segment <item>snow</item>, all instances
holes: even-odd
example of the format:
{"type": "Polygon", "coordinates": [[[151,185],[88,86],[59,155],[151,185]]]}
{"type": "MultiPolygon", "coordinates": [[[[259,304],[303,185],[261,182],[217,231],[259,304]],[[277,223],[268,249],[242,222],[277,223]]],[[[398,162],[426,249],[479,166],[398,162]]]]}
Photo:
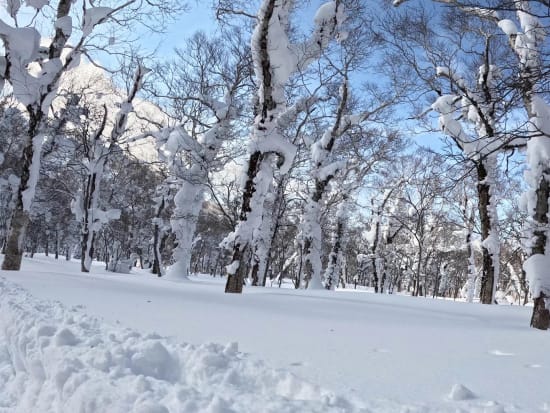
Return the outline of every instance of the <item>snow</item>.
{"type": "Polygon", "coordinates": [[[71,16],[68,15],[66,16],[61,17],[55,21],[55,28],[60,30],[68,37],[71,35],[72,31],[72,20],[71,16]]]}
{"type": "Polygon", "coordinates": [[[34,197],[37,183],[39,178],[40,166],[40,159],[42,147],[43,143],[45,139],[44,135],[40,134],[33,138],[33,155],[30,168],[29,174],[29,178],[27,183],[27,187],[23,190],[22,194],[23,208],[26,211],[30,211],[34,197]]]}
{"type": "Polygon", "coordinates": [[[280,164],[279,169],[281,174],[286,174],[291,168],[297,152],[297,147],[293,144],[285,139],[274,130],[270,135],[268,139],[264,139],[256,142],[252,142],[253,149],[255,148],[264,153],[275,153],[282,157],[282,164],[280,164]]]}
{"type": "Polygon", "coordinates": [[[475,394],[469,389],[465,386],[460,384],[455,384],[452,388],[450,393],[449,395],[449,399],[455,401],[473,399],[475,398],[475,394]]]}
{"type": "Polygon", "coordinates": [[[135,331],[111,325],[83,313],[77,308],[68,309],[58,303],[39,301],[12,282],[0,279],[0,389],[0,412],[108,412],[112,413],[211,412],[257,412],[259,405],[264,412],[345,412],[359,411],[350,402],[296,377],[288,372],[274,370],[239,352],[236,342],[223,346],[210,343],[194,346],[152,334],[143,335],[135,331]]]}
{"type": "Polygon", "coordinates": [[[82,29],[83,36],[86,37],[91,34],[92,31],[97,24],[99,24],[111,14],[115,11],[109,7],[97,7],[93,7],[85,10],[84,19],[84,23],[82,29]]]}
{"type": "Polygon", "coordinates": [[[316,12],[314,19],[315,24],[319,26],[326,24],[330,19],[334,19],[336,11],[336,4],[334,1],[330,1],[321,5],[316,12]]]}
{"type": "Polygon", "coordinates": [[[499,27],[505,34],[509,36],[516,35],[518,32],[516,24],[512,21],[508,19],[503,19],[498,22],[499,27]]]}
{"type": "Polygon", "coordinates": [[[541,292],[545,293],[546,297],[550,296],[550,277],[548,277],[548,268],[550,268],[550,256],[540,254],[536,254],[529,257],[524,263],[523,267],[525,271],[529,285],[530,291],[533,297],[539,297],[541,292]]]}
{"type": "Polygon", "coordinates": [[[79,262],[57,261],[37,254],[34,259],[24,258],[22,272],[0,272],[0,302],[0,412],[77,412],[76,403],[90,402],[88,411],[104,412],[105,402],[114,407],[108,411],[146,412],[147,403],[165,411],[216,411],[347,412],[351,411],[441,413],[502,411],[536,413],[550,403],[550,395],[545,390],[550,367],[550,335],[529,328],[530,308],[515,306],[488,306],[394,295],[375,295],[362,290],[313,291],[270,288],[247,288],[242,295],[223,294],[224,279],[194,276],[185,284],[163,280],[136,268],[128,275],[106,273],[102,264],[94,265],[90,275],[79,274],[79,262]],[[476,395],[475,400],[449,397],[463,392],[457,383],[476,395]],[[67,405],[64,410],[52,410],[37,403],[55,403],[67,405]],[[19,399],[19,410],[5,407],[19,399]],[[21,285],[37,298],[32,297],[13,283],[21,285]],[[11,374],[14,370],[19,373],[17,381],[11,374]],[[340,398],[323,389],[332,389],[340,398]]]}

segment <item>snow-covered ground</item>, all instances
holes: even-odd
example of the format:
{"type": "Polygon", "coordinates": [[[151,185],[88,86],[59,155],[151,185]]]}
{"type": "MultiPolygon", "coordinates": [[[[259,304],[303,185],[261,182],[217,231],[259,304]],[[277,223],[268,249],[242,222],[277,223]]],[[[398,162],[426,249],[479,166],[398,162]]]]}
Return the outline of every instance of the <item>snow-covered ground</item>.
{"type": "Polygon", "coordinates": [[[550,412],[550,334],[528,328],[530,309],[514,306],[489,306],[402,296],[385,296],[355,291],[300,291],[272,288],[246,288],[243,295],[223,294],[223,280],[206,277],[195,278],[189,284],[157,279],[143,271],[128,275],[108,273],[98,264],[89,275],[79,273],[79,264],[40,256],[24,261],[22,272],[0,272],[0,353],[0,412],[217,412],[509,412],[550,412]]]}

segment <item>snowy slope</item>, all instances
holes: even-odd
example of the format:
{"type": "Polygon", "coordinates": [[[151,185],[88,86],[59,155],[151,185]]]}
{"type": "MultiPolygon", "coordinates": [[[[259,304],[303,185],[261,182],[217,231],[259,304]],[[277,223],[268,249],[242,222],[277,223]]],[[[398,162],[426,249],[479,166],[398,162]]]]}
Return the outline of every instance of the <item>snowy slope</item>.
{"type": "MultiPolygon", "coordinates": [[[[78,342],[69,352],[61,351],[52,344],[46,347],[55,354],[69,355],[69,359],[89,360],[87,341],[99,336],[104,346],[97,355],[114,345],[108,334],[117,337],[123,355],[106,370],[87,375],[101,374],[100,384],[114,371],[121,371],[120,361],[127,368],[115,388],[126,380],[139,380],[140,371],[130,366],[133,354],[147,352],[159,342],[181,365],[192,366],[174,373],[168,368],[169,385],[157,386],[164,388],[161,398],[154,390],[147,400],[161,402],[170,409],[175,409],[177,388],[193,389],[198,403],[195,411],[207,411],[212,394],[218,394],[234,411],[353,411],[362,407],[375,412],[549,412],[550,395],[546,384],[550,371],[550,334],[528,328],[529,309],[518,307],[493,307],[398,296],[380,296],[352,291],[316,292],[255,288],[246,289],[242,296],[224,294],[221,282],[205,277],[190,283],[176,283],[158,279],[146,274],[122,275],[106,273],[98,266],[91,275],[78,274],[78,264],[41,257],[25,261],[22,273],[0,273],[4,277],[21,285],[38,298],[58,300],[68,306],[83,305],[76,309],[64,310],[60,304],[44,304],[6,281],[1,285],[0,344],[15,345],[7,332],[14,320],[26,319],[13,309],[21,307],[30,320],[24,334],[30,342],[40,324],[54,325],[53,337],[65,328],[69,328],[78,342]],[[201,354],[225,360],[213,367],[201,360],[201,354]],[[214,372],[197,379],[187,374],[194,369],[214,372]],[[234,351],[234,345],[202,345],[212,341],[221,343],[236,342],[241,353],[234,351]],[[242,374],[236,382],[224,378],[232,371],[242,374]],[[316,385],[334,390],[343,397],[336,398],[316,385]],[[96,320],[86,314],[102,317],[117,327],[96,320]],[[167,340],[151,336],[152,332],[173,337],[167,340]],[[276,371],[264,366],[261,359],[282,370],[276,371]],[[43,322],[30,321],[38,311],[43,322]],[[123,330],[122,326],[136,329],[140,334],[123,330]],[[6,293],[15,304],[6,304],[6,293]],[[82,328],[80,319],[90,328],[82,328]],[[466,386],[472,394],[456,384],[466,386]],[[295,378],[289,371],[304,379],[295,378]],[[72,317],[74,324],[66,323],[72,317]]],[[[157,368],[149,361],[145,381],[161,380],[150,373],[157,368]]],[[[137,399],[130,395],[124,409],[131,411],[137,399]]],[[[0,390],[0,400],[5,401],[5,391],[0,390]]],[[[129,385],[130,392],[143,393],[129,385]]],[[[45,372],[57,368],[54,362],[45,372]]],[[[6,375],[4,365],[0,380],[6,375]]]]}

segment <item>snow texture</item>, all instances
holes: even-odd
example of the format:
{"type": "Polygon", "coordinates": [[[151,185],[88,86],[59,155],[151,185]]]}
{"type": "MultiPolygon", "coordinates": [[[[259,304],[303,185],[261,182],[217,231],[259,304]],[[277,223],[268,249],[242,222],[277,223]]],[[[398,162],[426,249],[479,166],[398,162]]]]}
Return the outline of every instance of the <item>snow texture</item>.
{"type": "Polygon", "coordinates": [[[0,389],[0,411],[13,413],[54,412],[166,413],[173,412],[257,412],[259,407],[265,412],[354,412],[360,410],[347,400],[297,378],[289,372],[273,370],[239,352],[236,342],[225,345],[207,344],[196,346],[182,343],[153,334],[142,335],[134,331],[111,326],[94,318],[81,313],[77,308],[67,309],[58,303],[38,301],[21,288],[12,283],[0,278],[0,389]]]}
{"type": "Polygon", "coordinates": [[[357,411],[383,413],[528,413],[543,412],[550,399],[545,387],[548,374],[550,335],[536,334],[528,327],[531,308],[520,306],[480,306],[446,300],[375,294],[360,288],[331,291],[294,290],[293,285],[283,281],[282,288],[256,288],[239,297],[222,293],[225,279],[206,276],[192,277],[189,283],[181,284],[154,277],[147,270],[133,269],[133,274],[112,276],[99,262],[90,274],[80,274],[80,263],[36,254],[33,259],[24,258],[21,272],[0,271],[0,276],[11,281],[0,284],[0,413],[74,413],[67,403],[94,399],[87,413],[119,412],[119,403],[129,412],[137,412],[148,402],[167,412],[207,412],[215,394],[227,402],[222,412],[302,412],[348,413],[357,411]],[[325,392],[316,390],[307,397],[309,386],[288,372],[343,395],[350,404],[322,405],[325,392]],[[475,399],[449,400],[450,390],[459,382],[477,395],[475,399]],[[215,360],[229,360],[221,354],[234,354],[236,345],[202,344],[211,341],[226,343],[238,342],[239,351],[223,368],[215,360]],[[46,381],[35,380],[30,368],[32,359],[43,366],[46,381]],[[19,284],[40,299],[59,301],[72,310],[62,309],[60,304],[37,301],[12,283],[19,284]],[[266,369],[257,359],[266,359],[279,370],[266,369]],[[68,376],[59,391],[54,376],[63,377],[62,373],[68,376]],[[157,342],[168,351],[170,363],[163,351],[153,350],[157,342]],[[77,343],[56,347],[54,341],[77,343]],[[501,380],[505,377],[522,377],[518,380],[501,380]],[[90,315],[102,317],[107,322],[100,322],[90,315]],[[152,331],[175,339],[161,338],[152,331]],[[47,341],[41,352],[39,342],[47,341]]]}

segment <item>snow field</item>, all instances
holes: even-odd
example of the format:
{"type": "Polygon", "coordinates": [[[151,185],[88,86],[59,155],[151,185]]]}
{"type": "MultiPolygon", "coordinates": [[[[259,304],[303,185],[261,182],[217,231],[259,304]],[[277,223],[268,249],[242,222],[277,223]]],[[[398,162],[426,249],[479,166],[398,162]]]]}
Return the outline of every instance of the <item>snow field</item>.
{"type": "Polygon", "coordinates": [[[67,309],[57,302],[40,302],[22,288],[0,277],[0,413],[61,412],[157,413],[180,412],[230,413],[235,412],[360,412],[357,406],[318,387],[299,379],[291,373],[268,368],[261,362],[250,359],[239,352],[236,342],[224,346],[212,343],[196,346],[185,344],[153,334],[143,335],[129,329],[114,327],[82,313],[78,307],[67,309]]]}
{"type": "Polygon", "coordinates": [[[242,295],[223,294],[224,279],[192,275],[189,282],[176,282],[157,278],[146,271],[133,268],[131,275],[106,272],[103,264],[94,262],[91,274],[79,273],[79,262],[58,260],[38,254],[33,259],[25,258],[21,272],[0,272],[0,335],[0,413],[99,412],[256,412],[491,413],[550,413],[550,395],[545,386],[550,369],[550,334],[528,328],[531,308],[501,305],[493,306],[393,295],[377,295],[363,290],[313,291],[247,287],[242,295]],[[60,371],[69,376],[58,386],[56,376],[60,371]],[[203,344],[239,342],[231,345],[203,344]]]}

